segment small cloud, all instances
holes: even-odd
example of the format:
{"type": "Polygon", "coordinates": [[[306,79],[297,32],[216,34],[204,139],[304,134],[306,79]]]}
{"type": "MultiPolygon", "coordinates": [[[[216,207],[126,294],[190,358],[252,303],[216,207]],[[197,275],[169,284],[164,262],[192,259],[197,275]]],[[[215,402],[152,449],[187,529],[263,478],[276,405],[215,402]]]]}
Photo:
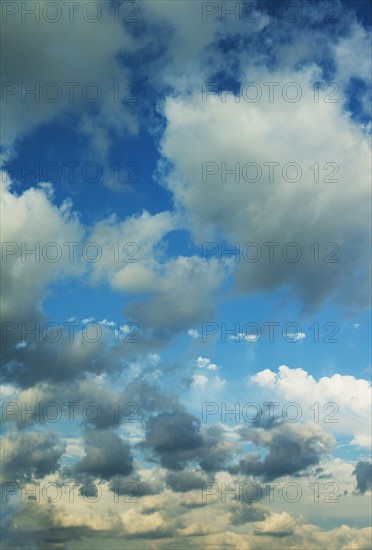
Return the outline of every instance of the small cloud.
{"type": "Polygon", "coordinates": [[[196,361],[198,367],[200,368],[204,368],[210,363],[210,359],[199,356],[196,361]]]}
{"type": "Polygon", "coordinates": [[[87,318],[82,320],[82,322],[81,320],[82,324],[87,324],[92,322],[96,319],[93,317],[89,318],[87,318]]]}
{"type": "Polygon", "coordinates": [[[195,386],[203,386],[207,384],[208,382],[208,378],[204,375],[194,375],[192,385],[195,386]]]}
{"type": "Polygon", "coordinates": [[[225,385],[226,381],[225,379],[221,379],[220,377],[216,376],[214,379],[214,380],[216,384],[216,385],[221,386],[225,385]]]}
{"type": "Polygon", "coordinates": [[[113,321],[109,321],[106,319],[103,320],[98,323],[102,326],[107,327],[117,326],[118,324],[118,323],[113,321]]]}
{"type": "Polygon", "coordinates": [[[368,434],[358,434],[356,435],[355,435],[351,442],[352,445],[355,445],[364,448],[368,449],[371,447],[372,443],[372,436],[368,434]]]}
{"type": "Polygon", "coordinates": [[[208,358],[206,358],[199,356],[196,361],[198,368],[205,368],[208,370],[219,370],[220,367],[213,363],[210,362],[212,361],[208,358]]]}
{"type": "Polygon", "coordinates": [[[220,367],[219,367],[215,364],[212,363],[210,364],[206,367],[208,371],[209,370],[219,370],[220,367]]]}
{"type": "Polygon", "coordinates": [[[149,360],[153,365],[157,365],[158,364],[160,360],[160,356],[158,354],[154,353],[148,355],[149,360]]]}
{"type": "Polygon", "coordinates": [[[17,344],[16,344],[15,348],[18,350],[20,349],[24,349],[27,345],[28,344],[24,341],[21,342],[17,344]]]}
{"type": "Polygon", "coordinates": [[[187,331],[187,334],[193,338],[195,339],[199,337],[200,336],[198,330],[194,329],[191,329],[187,331]]]}
{"type": "Polygon", "coordinates": [[[239,342],[242,340],[244,340],[253,343],[259,340],[260,339],[260,335],[256,334],[251,334],[241,333],[237,333],[239,334],[229,336],[229,339],[234,341],[239,342]]]}
{"type": "Polygon", "coordinates": [[[253,334],[251,335],[246,335],[245,334],[244,339],[249,342],[255,342],[259,340],[257,339],[261,338],[257,335],[253,335],[253,334]]]}
{"type": "Polygon", "coordinates": [[[287,333],[286,337],[287,336],[290,339],[294,341],[298,341],[302,340],[306,338],[306,334],[302,332],[298,332],[296,333],[287,333]]]}

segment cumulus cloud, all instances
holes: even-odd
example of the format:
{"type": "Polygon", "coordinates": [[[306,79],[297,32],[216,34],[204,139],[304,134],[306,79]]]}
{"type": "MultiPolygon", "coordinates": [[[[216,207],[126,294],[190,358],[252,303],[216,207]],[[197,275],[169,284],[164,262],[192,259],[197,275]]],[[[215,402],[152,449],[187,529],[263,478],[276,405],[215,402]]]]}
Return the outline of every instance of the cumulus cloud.
{"type": "Polygon", "coordinates": [[[302,368],[292,369],[285,365],[281,365],[277,372],[267,369],[249,377],[255,388],[259,388],[276,399],[294,402],[299,405],[303,419],[311,419],[317,423],[324,422],[327,427],[336,433],[346,434],[353,438],[351,443],[362,447],[369,447],[371,434],[370,423],[370,416],[371,398],[370,383],[364,379],[359,379],[351,375],[335,374],[331,376],[325,376],[317,379],[302,368]],[[315,416],[314,408],[318,402],[319,414],[315,416]]]}
{"type": "Polygon", "coordinates": [[[357,481],[357,488],[362,495],[372,487],[372,464],[368,462],[364,461],[358,461],[355,468],[354,473],[356,477],[357,481]]]}
{"type": "Polygon", "coordinates": [[[171,413],[163,413],[155,417],[149,419],[146,430],[146,436],[145,445],[153,449],[160,457],[160,461],[163,466],[175,470],[179,470],[183,468],[187,461],[193,459],[197,450],[202,447],[203,441],[196,418],[188,413],[181,411],[179,412],[175,411],[171,413]]]}
{"type": "Polygon", "coordinates": [[[65,447],[62,441],[54,434],[50,432],[39,433],[37,432],[29,432],[27,433],[15,433],[5,436],[2,440],[2,476],[5,481],[20,481],[27,482],[42,478],[48,474],[55,471],[59,468],[59,462],[65,447]]]}
{"type": "MultiPolygon", "coordinates": [[[[196,242],[201,248],[203,242],[215,242],[214,249],[220,259],[222,241],[227,241],[229,249],[240,243],[240,262],[235,264],[235,289],[244,294],[290,286],[307,311],[316,309],[328,299],[335,299],[347,309],[368,303],[369,289],[359,274],[366,264],[365,250],[368,238],[369,196],[368,175],[370,171],[369,139],[363,128],[352,120],[340,103],[317,103],[307,93],[296,103],[285,101],[281,94],[271,103],[268,94],[256,103],[230,97],[224,103],[217,94],[210,94],[203,103],[199,87],[190,93],[166,99],[164,109],[167,125],[161,144],[164,160],[163,183],[173,193],[176,205],[185,215],[196,242]],[[334,183],[327,182],[324,172],[317,184],[314,178],[314,163],[318,163],[322,171],[333,166],[338,173],[334,183]],[[255,183],[256,173],[243,170],[247,163],[256,163],[259,176],[255,183]],[[244,245],[255,242],[258,248],[244,256],[244,245]],[[267,163],[278,162],[276,175],[270,176],[267,163]],[[273,262],[264,243],[275,243],[273,262]],[[315,257],[310,247],[319,242],[321,258],[315,257]],[[289,261],[284,246],[296,242],[296,252],[291,248],[289,261]],[[286,165],[297,163],[296,171],[286,175],[286,165]],[[237,168],[236,175],[227,174],[224,182],[223,170],[237,168]],[[249,261],[257,252],[259,261],[249,261]],[[197,141],[198,147],[190,146],[197,141]]],[[[319,68],[315,66],[296,71],[261,71],[261,78],[248,68],[243,82],[257,81],[294,82],[302,90],[307,90],[319,76],[319,68]]]]}
{"type": "Polygon", "coordinates": [[[121,439],[119,435],[113,432],[88,430],[85,435],[85,445],[86,455],[75,466],[76,472],[108,480],[117,475],[128,476],[133,470],[133,460],[129,445],[121,439]]]}
{"type": "Polygon", "coordinates": [[[208,427],[201,431],[199,419],[189,413],[182,410],[177,410],[170,413],[165,412],[149,419],[146,428],[146,437],[142,445],[152,450],[159,459],[162,466],[176,472],[184,469],[188,463],[197,464],[206,472],[215,472],[224,468],[231,458],[233,446],[226,438],[222,429],[218,426],[208,427]]]}
{"type": "Polygon", "coordinates": [[[106,279],[114,289],[135,295],[143,295],[126,306],[125,313],[145,329],[151,328],[155,330],[168,332],[180,331],[214,313],[214,302],[219,293],[220,286],[226,275],[226,270],[217,261],[203,262],[198,256],[180,256],[165,260],[166,236],[179,228],[180,222],[176,215],[164,211],[152,216],[146,211],[139,216],[133,216],[121,222],[113,218],[97,223],[91,235],[91,240],[98,243],[105,252],[99,263],[95,264],[91,282],[96,283],[106,279]],[[132,243],[133,249],[123,251],[126,258],[126,266],[121,262],[113,263],[111,246],[113,242],[132,243]],[[176,302],[177,308],[172,307],[176,302]]]}
{"type": "Polygon", "coordinates": [[[35,314],[41,310],[48,284],[64,277],[81,274],[81,263],[71,261],[68,248],[63,243],[81,242],[84,232],[77,215],[72,209],[71,201],[67,200],[58,207],[53,203],[53,192],[51,187],[30,188],[21,194],[12,191],[10,182],[5,183],[7,177],[5,172],[1,172],[3,209],[2,224],[2,258],[1,273],[3,282],[1,296],[1,303],[4,321],[30,320],[35,314]],[[43,248],[50,243],[56,243],[48,249],[43,248]],[[49,261],[58,258],[60,252],[59,261],[49,261]]]}
{"type": "Polygon", "coordinates": [[[211,480],[201,471],[197,471],[189,469],[186,469],[180,472],[175,472],[169,471],[166,477],[166,483],[173,491],[177,492],[184,493],[195,490],[200,490],[203,485],[202,484],[211,480]]]}
{"type": "Polygon", "coordinates": [[[335,442],[331,436],[312,426],[282,425],[271,430],[266,431],[259,428],[254,430],[243,428],[239,429],[242,439],[253,443],[257,447],[262,447],[269,450],[263,459],[258,452],[250,452],[240,461],[238,466],[231,469],[232,472],[239,472],[246,475],[258,475],[267,480],[272,480],[283,476],[305,472],[309,467],[318,465],[322,459],[328,456],[335,442]]]}
{"type": "Polygon", "coordinates": [[[293,534],[293,527],[296,521],[286,512],[279,514],[277,513],[271,514],[259,528],[255,530],[255,535],[260,536],[287,537],[293,534]]]}

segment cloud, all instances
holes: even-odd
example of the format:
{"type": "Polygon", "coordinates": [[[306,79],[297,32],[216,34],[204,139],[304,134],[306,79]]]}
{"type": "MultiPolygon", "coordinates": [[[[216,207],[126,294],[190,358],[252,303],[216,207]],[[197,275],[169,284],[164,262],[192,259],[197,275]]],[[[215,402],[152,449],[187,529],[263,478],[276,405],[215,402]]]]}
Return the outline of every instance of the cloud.
{"type": "Polygon", "coordinates": [[[153,449],[155,453],[159,455],[161,465],[172,470],[181,470],[188,460],[193,459],[197,450],[202,446],[203,440],[197,423],[197,419],[188,413],[180,411],[171,413],[162,413],[155,417],[149,419],[146,429],[146,435],[145,446],[153,449]]]}
{"type": "Polygon", "coordinates": [[[249,378],[256,388],[260,388],[278,400],[295,402],[300,408],[303,421],[309,419],[316,423],[323,422],[335,433],[348,435],[352,437],[351,443],[368,448],[370,440],[370,413],[371,401],[370,384],[367,380],[359,379],[354,376],[336,373],[329,377],[325,376],[317,379],[302,368],[292,369],[285,365],[281,365],[276,373],[268,368],[259,372],[249,378]],[[319,409],[314,411],[318,404],[319,409]]]}
{"type": "Polygon", "coordinates": [[[103,156],[109,145],[109,131],[134,133],[138,127],[131,110],[115,99],[112,88],[114,82],[122,83],[131,81],[130,72],[121,65],[118,57],[118,53],[132,51],[133,45],[127,26],[115,23],[108,5],[103,2],[95,2],[101,15],[92,23],[92,12],[85,17],[82,9],[75,11],[73,23],[69,20],[71,16],[68,6],[62,6],[60,19],[52,23],[44,14],[47,1],[43,0],[38,6],[43,15],[38,22],[31,16],[26,16],[26,22],[21,19],[21,9],[16,15],[8,16],[2,30],[3,38],[2,59],[4,82],[9,83],[9,95],[5,97],[7,108],[4,112],[3,147],[16,147],[19,139],[35,130],[41,125],[57,119],[68,113],[77,119],[80,131],[90,138],[97,152],[103,156]],[[21,90],[36,90],[36,95],[23,95],[21,90]],[[101,96],[101,100],[92,103],[89,99],[101,96]],[[98,110],[92,117],[92,106],[98,110]]]}
{"type": "Polygon", "coordinates": [[[230,514],[229,523],[232,525],[238,526],[253,522],[259,522],[264,520],[269,514],[269,510],[262,507],[260,507],[244,502],[239,502],[237,503],[233,503],[230,507],[230,514]]]}
{"type": "Polygon", "coordinates": [[[357,488],[360,493],[363,494],[367,491],[372,488],[372,464],[368,462],[364,461],[357,462],[353,475],[356,475],[357,483],[357,488]]]}
{"type": "Polygon", "coordinates": [[[121,517],[126,536],[137,538],[150,539],[165,538],[172,535],[172,531],[163,518],[160,512],[156,512],[144,515],[140,513],[140,511],[133,509],[123,513],[121,517]]]}
{"type": "Polygon", "coordinates": [[[201,374],[200,375],[196,374],[194,375],[193,376],[193,383],[192,381],[193,386],[200,386],[202,387],[208,384],[208,379],[205,375],[201,374]]]}
{"type": "Polygon", "coordinates": [[[88,430],[85,434],[85,445],[86,455],[75,465],[74,470],[78,473],[84,474],[108,480],[117,475],[127,476],[133,472],[133,460],[129,445],[120,438],[120,436],[113,432],[88,430]]]}
{"type": "Polygon", "coordinates": [[[186,469],[180,472],[168,472],[166,478],[166,483],[173,491],[177,492],[184,493],[195,490],[201,490],[203,482],[210,481],[210,478],[206,477],[202,471],[197,471],[189,469],[186,469]]]}
{"type": "Polygon", "coordinates": [[[221,243],[226,241],[228,249],[240,243],[240,261],[235,264],[234,289],[245,294],[282,288],[290,288],[306,311],[315,311],[330,298],[347,310],[368,304],[369,288],[361,276],[367,261],[363,248],[367,251],[369,208],[369,194],[368,175],[370,171],[369,138],[362,126],[353,121],[340,103],[317,102],[306,91],[319,76],[321,70],[315,65],[296,70],[272,70],[245,67],[241,82],[293,82],[304,91],[300,101],[291,104],[279,93],[276,101],[270,102],[268,94],[255,103],[240,99],[239,103],[229,96],[224,104],[218,94],[212,94],[203,103],[199,87],[165,101],[163,113],[168,123],[161,143],[163,159],[162,182],[173,194],[176,207],[184,214],[196,244],[201,247],[203,242],[216,242],[217,258],[221,255],[221,243]],[[259,182],[251,183],[255,176],[243,170],[247,163],[255,163],[261,175],[259,182]],[[255,242],[259,261],[250,261],[252,249],[245,257],[244,246],[255,242]],[[298,181],[290,183],[297,177],[285,172],[284,166],[293,162],[297,163],[298,181]],[[331,167],[331,162],[338,174],[335,183],[327,182],[325,172],[331,167]],[[285,255],[287,243],[296,243],[295,262],[285,255]],[[229,170],[238,166],[236,176],[227,175],[224,183],[222,174],[225,165],[229,170]],[[317,184],[314,178],[314,163],[319,163],[322,173],[317,184]],[[271,182],[267,163],[279,162],[271,182]],[[276,243],[273,262],[264,243],[276,243]],[[321,259],[315,256],[310,247],[319,242],[321,259]],[[205,172],[205,163],[209,163],[209,176],[205,172]],[[319,134],[320,124],[324,130],[319,134]]]}
{"type": "Polygon", "coordinates": [[[256,536],[286,537],[293,535],[293,528],[295,524],[295,520],[286,512],[282,512],[281,514],[275,513],[271,514],[259,528],[254,531],[256,536]]]}
{"type": "Polygon", "coordinates": [[[214,303],[220,291],[220,287],[224,277],[224,271],[216,260],[205,263],[197,256],[185,257],[181,256],[165,263],[162,267],[164,275],[157,280],[156,290],[144,300],[131,303],[126,309],[126,313],[137,321],[140,326],[168,331],[180,331],[201,320],[212,316],[215,308],[214,303]],[[172,307],[177,303],[177,308],[172,307]]]}
{"type": "Polygon", "coordinates": [[[266,480],[272,480],[287,475],[292,475],[306,471],[311,466],[318,465],[322,459],[330,453],[334,444],[334,439],[329,435],[312,426],[281,425],[270,430],[240,428],[239,432],[243,440],[252,442],[257,447],[269,449],[263,460],[258,452],[250,452],[240,461],[238,465],[230,470],[235,473],[239,472],[245,475],[256,475],[261,476],[266,480]]]}
{"type": "Polygon", "coordinates": [[[226,439],[224,431],[218,426],[205,427],[202,431],[200,427],[200,421],[194,416],[182,410],[176,410],[171,413],[167,412],[162,413],[155,417],[149,418],[146,428],[146,437],[141,446],[151,449],[155,455],[159,457],[161,466],[175,472],[183,471],[188,463],[198,464],[206,472],[215,472],[225,468],[226,464],[231,458],[233,450],[233,444],[226,439]]]}
{"type": "Polygon", "coordinates": [[[215,364],[210,362],[212,361],[208,358],[203,357],[199,356],[196,361],[197,367],[200,368],[205,368],[208,370],[219,370],[220,368],[215,364]]]}
{"type": "Polygon", "coordinates": [[[81,273],[81,263],[70,261],[69,250],[63,243],[81,242],[84,232],[77,215],[72,209],[71,201],[67,200],[58,207],[53,202],[52,189],[43,187],[31,188],[18,195],[11,191],[11,182],[5,183],[7,176],[1,171],[2,185],[2,199],[4,207],[2,221],[3,260],[1,267],[2,281],[1,302],[4,320],[15,321],[20,319],[25,322],[41,311],[43,301],[49,284],[58,280],[81,273]],[[55,258],[56,251],[63,251],[58,262],[48,260],[55,258]],[[45,248],[49,243],[56,243],[55,247],[45,248]],[[37,252],[27,254],[27,250],[37,252]]]}
{"type": "Polygon", "coordinates": [[[35,432],[28,433],[13,433],[2,438],[2,469],[3,479],[9,481],[19,481],[28,482],[33,480],[42,478],[48,474],[55,471],[59,468],[59,462],[66,446],[60,441],[56,435],[50,432],[41,433],[35,432]]]}
{"type": "Polygon", "coordinates": [[[142,328],[168,332],[177,332],[205,318],[205,315],[214,315],[214,302],[219,292],[220,285],[226,274],[226,269],[215,261],[205,263],[198,256],[181,256],[165,259],[166,243],[165,239],[168,234],[178,229],[180,222],[177,216],[167,211],[152,215],[145,211],[139,216],[132,216],[121,222],[113,218],[96,224],[91,234],[91,240],[98,243],[105,252],[100,261],[94,265],[92,276],[93,284],[106,279],[113,289],[128,293],[141,295],[139,299],[128,304],[125,309],[126,315],[136,321],[142,328]],[[123,267],[123,262],[114,262],[110,246],[113,242],[133,243],[135,251],[130,257],[127,252],[127,263],[123,267]],[[177,308],[172,307],[176,302],[177,308]]]}

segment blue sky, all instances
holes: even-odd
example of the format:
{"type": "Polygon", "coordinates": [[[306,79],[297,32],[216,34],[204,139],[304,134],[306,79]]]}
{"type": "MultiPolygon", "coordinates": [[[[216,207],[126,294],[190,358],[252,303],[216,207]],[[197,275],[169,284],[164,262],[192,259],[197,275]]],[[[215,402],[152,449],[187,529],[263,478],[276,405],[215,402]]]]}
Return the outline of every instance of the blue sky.
{"type": "Polygon", "coordinates": [[[4,528],[6,548],[108,548],[120,548],[124,541],[132,548],[191,548],[206,544],[216,548],[369,548],[370,497],[370,380],[371,376],[370,255],[371,12],[369,2],[206,2],[199,0],[80,1],[71,13],[66,3],[27,2],[36,9],[37,21],[21,1],[2,3],[2,219],[3,463],[2,486],[7,496],[4,528]],[[248,482],[260,483],[266,495],[257,503],[222,497],[223,483],[243,485],[248,482]],[[64,497],[51,504],[45,497],[24,501],[21,483],[60,484],[64,497]],[[269,483],[298,484],[302,491],[300,502],[268,498],[269,483]],[[23,407],[44,406],[53,402],[61,408],[61,418],[53,422],[23,416],[23,407]],[[310,484],[337,484],[337,504],[313,502],[310,484]],[[140,415],[138,422],[113,421],[113,403],[135,403],[140,415]],[[113,501],[115,483],[132,483],[139,498],[135,504],[113,501]],[[258,422],[244,421],[244,405],[255,402],[263,411],[258,422]],[[83,412],[92,401],[103,413],[97,422],[89,422],[83,412]],[[290,422],[280,414],[295,403],[302,413],[299,422],[290,422]],[[239,410],[239,421],[221,416],[223,408],[239,410]],[[206,424],[202,416],[206,402],[216,409],[206,424]],[[69,421],[65,403],[77,402],[74,420],[69,421]],[[203,503],[205,483],[214,483],[209,503],[203,503]],[[68,502],[67,483],[76,483],[77,496],[68,502]],[[267,402],[277,402],[274,422],[269,421],[267,402]],[[90,483],[95,501],[83,498],[81,490],[90,483]],[[24,252],[40,246],[40,258],[24,252]],[[54,342],[48,325],[61,332],[54,342]],[[39,338],[23,331],[37,327],[39,338]],[[337,423],[325,420],[333,410],[337,423]]]}

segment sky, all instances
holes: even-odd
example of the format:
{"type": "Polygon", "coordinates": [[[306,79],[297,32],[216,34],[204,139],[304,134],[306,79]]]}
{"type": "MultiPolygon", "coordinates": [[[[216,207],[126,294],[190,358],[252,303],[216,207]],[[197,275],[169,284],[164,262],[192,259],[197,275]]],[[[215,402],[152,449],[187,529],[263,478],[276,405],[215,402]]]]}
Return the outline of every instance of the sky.
{"type": "Polygon", "coordinates": [[[60,550],[222,548],[251,550],[306,549],[368,550],[371,546],[371,392],[370,246],[371,242],[371,4],[366,1],[283,1],[124,0],[36,1],[1,1],[1,168],[2,454],[1,490],[3,549],[60,550]]]}

